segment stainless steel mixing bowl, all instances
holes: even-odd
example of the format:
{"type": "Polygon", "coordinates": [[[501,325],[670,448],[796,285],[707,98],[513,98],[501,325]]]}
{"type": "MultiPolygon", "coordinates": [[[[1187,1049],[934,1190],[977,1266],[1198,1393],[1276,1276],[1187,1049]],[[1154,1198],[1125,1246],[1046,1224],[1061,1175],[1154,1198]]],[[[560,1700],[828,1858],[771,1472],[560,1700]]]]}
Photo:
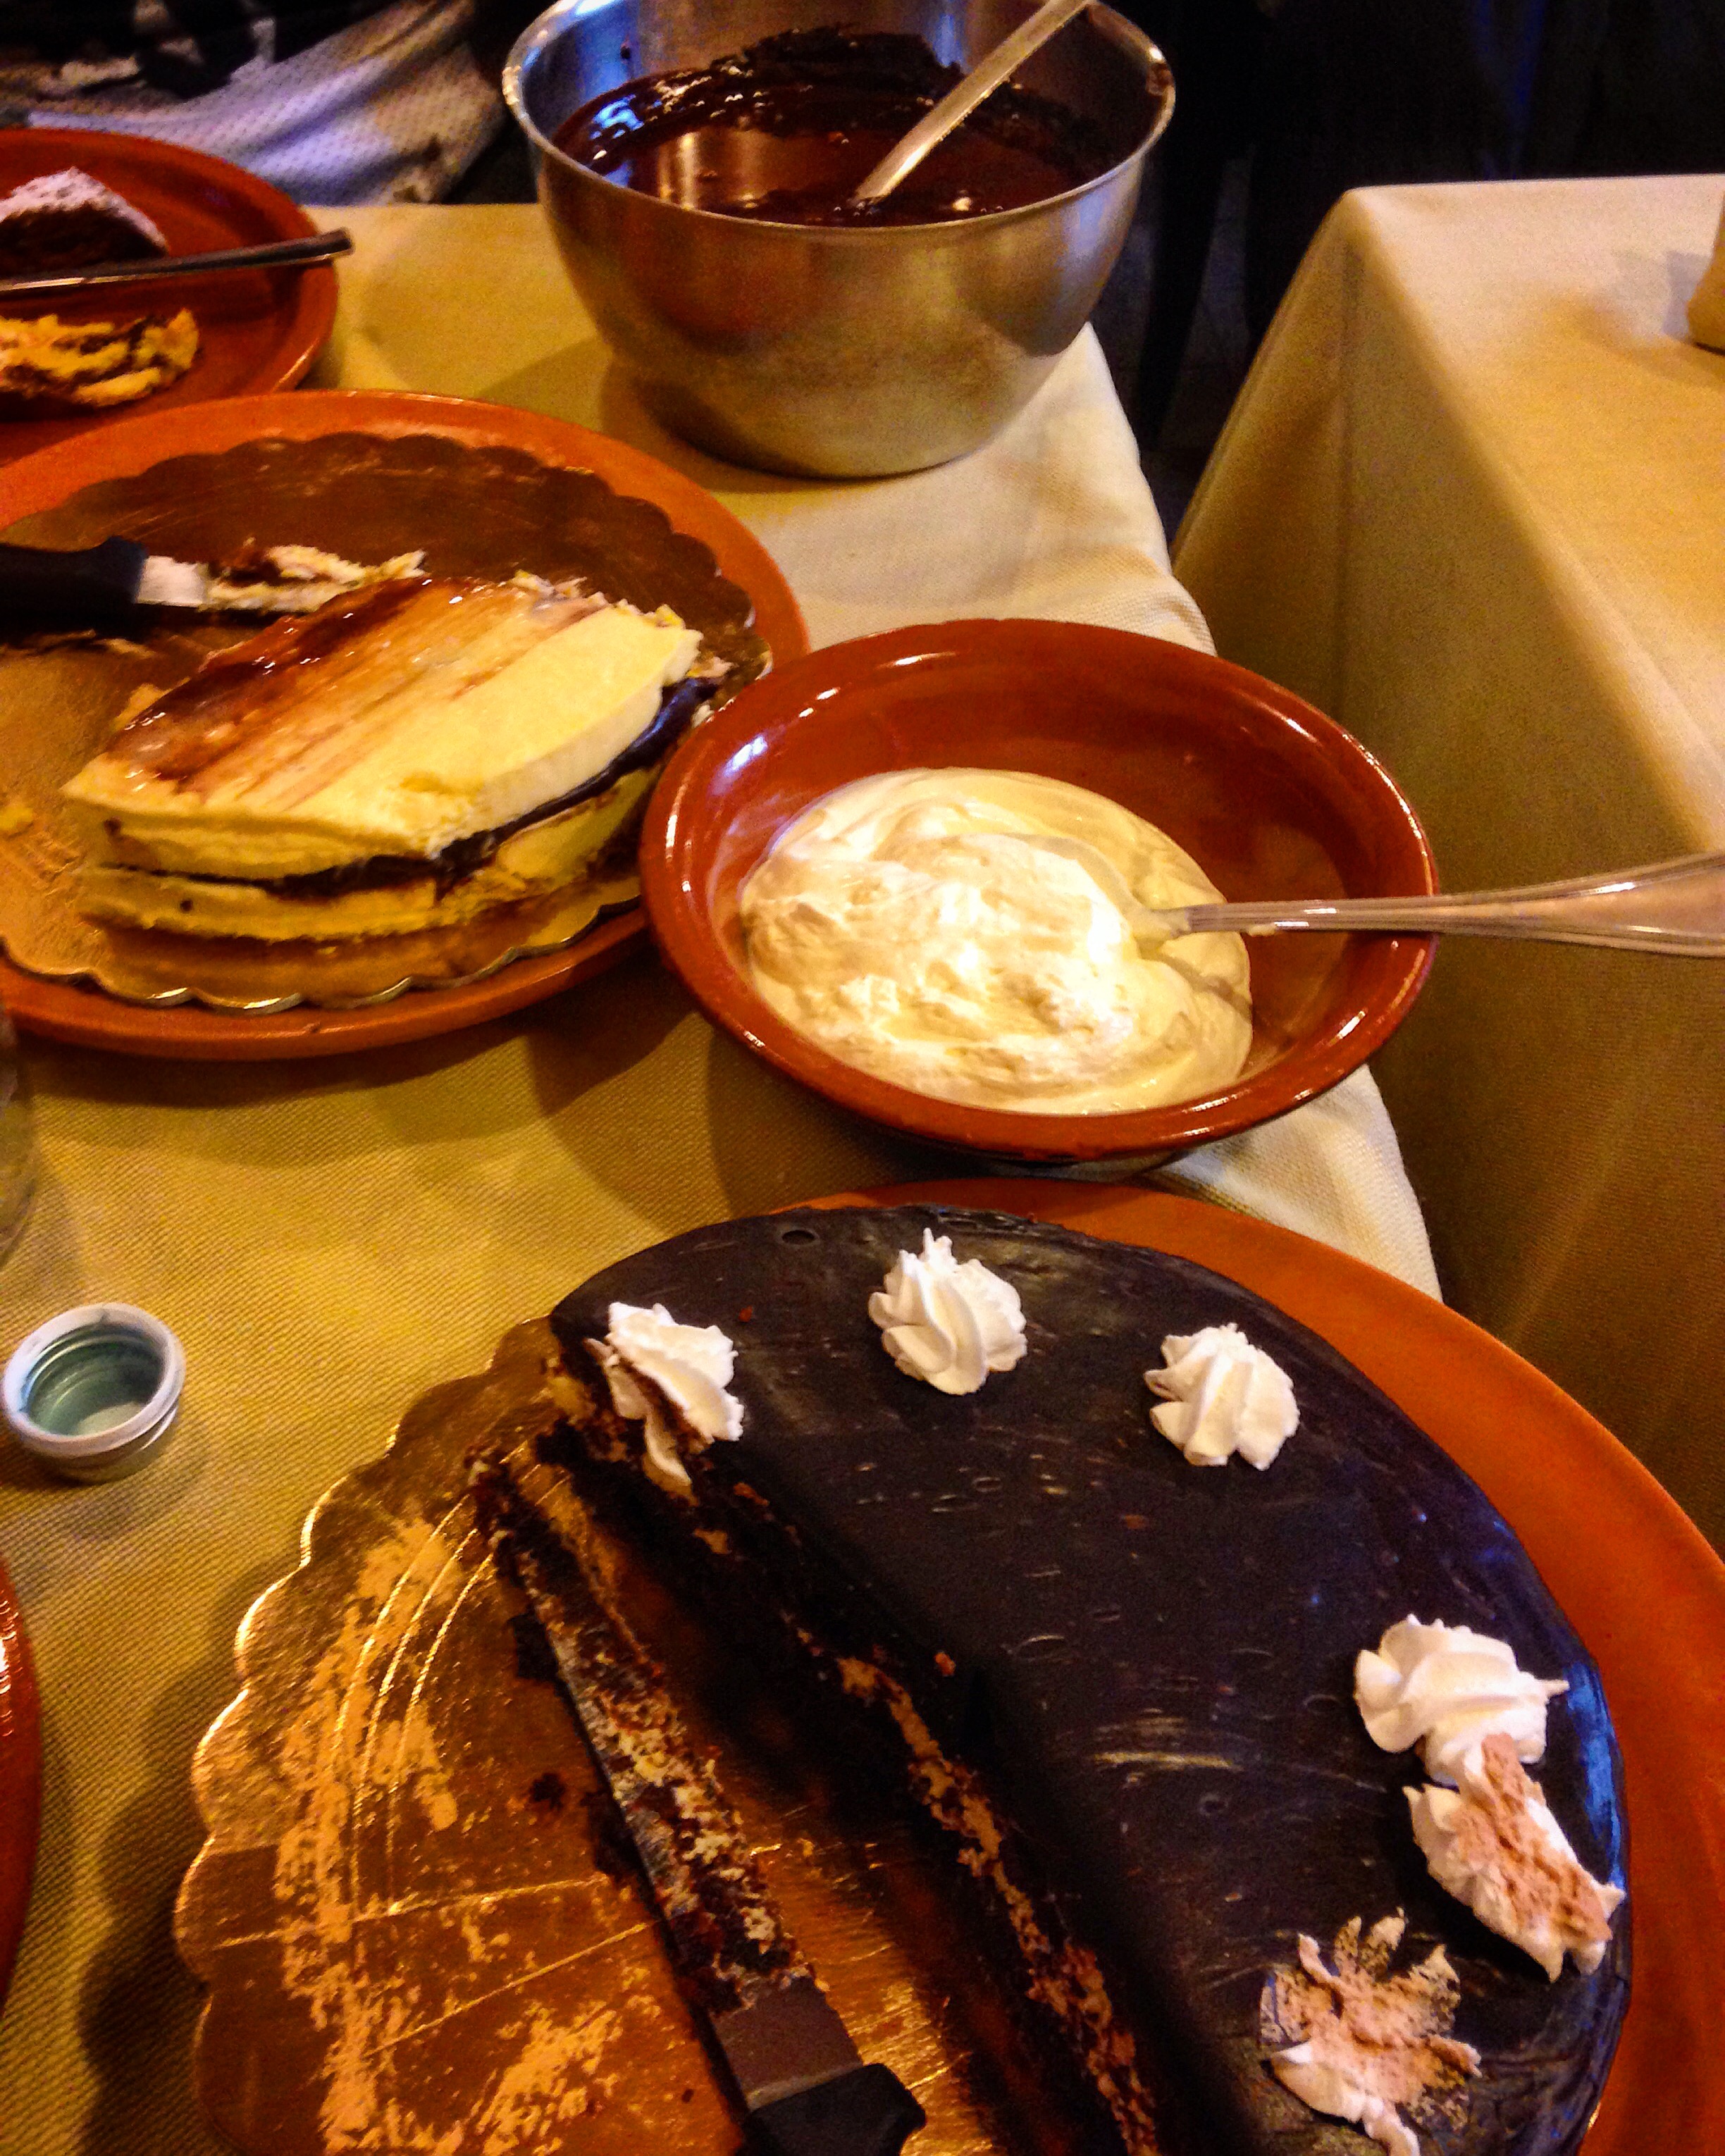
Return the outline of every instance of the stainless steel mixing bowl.
{"type": "Polygon", "coordinates": [[[552,137],[590,100],[643,76],[698,66],[774,33],[840,22],[850,28],[920,33],[941,59],[968,66],[1032,12],[1029,0],[562,0],[525,31],[509,58],[504,93],[537,154],[539,194],[572,280],[612,351],[635,377],[644,402],[672,429],[721,457],[767,470],[824,476],[875,476],[937,465],[978,447],[1024,406],[1083,326],[1126,239],[1146,157],[1173,110],[1173,81],[1157,48],[1126,19],[1098,4],[1067,28],[1016,79],[1096,122],[1119,153],[1110,168],[1080,187],[1026,207],[958,221],[860,230],[771,223],[700,211],[632,191],[584,167],[557,149],[552,137]]]}

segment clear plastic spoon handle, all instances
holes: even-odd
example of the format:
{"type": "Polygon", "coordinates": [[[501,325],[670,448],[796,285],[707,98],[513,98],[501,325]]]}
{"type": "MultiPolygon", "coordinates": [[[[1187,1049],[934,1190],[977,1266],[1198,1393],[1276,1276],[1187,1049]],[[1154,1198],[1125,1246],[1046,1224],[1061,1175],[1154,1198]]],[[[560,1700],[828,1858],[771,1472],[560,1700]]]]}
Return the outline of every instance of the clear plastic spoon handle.
{"type": "Polygon", "coordinates": [[[1161,911],[1157,916],[1172,935],[1230,929],[1251,934],[1301,932],[1384,931],[1517,938],[1644,951],[1656,955],[1725,957],[1725,853],[1709,853],[1615,872],[1499,891],[1395,898],[1223,903],[1161,911]]]}
{"type": "Polygon", "coordinates": [[[996,47],[896,144],[853,191],[849,199],[854,203],[870,203],[884,198],[947,136],[1041,46],[1091,4],[1091,0],[1045,0],[1045,4],[996,47]]]}

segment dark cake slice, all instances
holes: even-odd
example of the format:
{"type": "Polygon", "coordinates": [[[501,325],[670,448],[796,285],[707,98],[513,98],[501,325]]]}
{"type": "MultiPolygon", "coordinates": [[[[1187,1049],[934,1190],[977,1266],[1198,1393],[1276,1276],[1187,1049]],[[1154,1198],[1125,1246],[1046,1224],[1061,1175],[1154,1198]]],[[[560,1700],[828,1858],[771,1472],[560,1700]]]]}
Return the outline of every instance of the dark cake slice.
{"type": "Polygon", "coordinates": [[[722,1223],[646,1250],[597,1276],[552,1313],[567,1373],[562,1454],[587,1486],[612,1492],[732,1621],[803,1669],[897,1755],[993,1910],[993,1933],[1018,1961],[1033,2023],[1073,2061],[1117,2145],[1295,2156],[1356,2156],[1371,2146],[1357,2129],[1307,2109],[1269,2071],[1266,1979],[1298,1984],[1302,1933],[1343,1970],[1450,2001],[1436,1948],[1455,1974],[1452,2051],[1474,2046],[1481,2070],[1416,2118],[1420,2149],[1449,2156],[1559,2156],[1577,2148],[1599,2100],[1628,1996],[1629,1909],[1618,1911],[1600,1967],[1553,1981],[1434,1883],[1412,1836],[1404,1788],[1426,1779],[1415,1756],[1377,1750],[1353,1703],[1353,1658],[1409,1611],[1508,1640],[1522,1670],[1565,1681],[1537,1779],[1584,1866],[1621,1884],[1625,1847],[1620,1768],[1597,1671],[1508,1527],[1466,1474],[1327,1345],[1240,1287],[1183,1260],[1004,1216],[916,1208],[793,1214],[722,1223]],[[957,1398],[906,1377],[883,1351],[867,1298],[928,1226],[1012,1283],[1022,1297],[1029,1351],[1019,1366],[957,1398]],[[619,1415],[586,1342],[604,1339],[611,1302],[664,1306],[682,1324],[720,1327],[735,1343],[740,1437],[680,1446],[692,1488],[682,1496],[644,1473],[640,1424],[619,1415]],[[1270,1469],[1194,1467],[1150,1427],[1143,1378],[1167,1336],[1233,1322],[1292,1378],[1301,1426],[1270,1469]]]}
{"type": "Polygon", "coordinates": [[[76,270],[101,263],[127,261],[166,255],[167,241],[154,222],[115,192],[76,167],[68,167],[30,179],[0,198],[0,277],[11,278],[76,270]]]}

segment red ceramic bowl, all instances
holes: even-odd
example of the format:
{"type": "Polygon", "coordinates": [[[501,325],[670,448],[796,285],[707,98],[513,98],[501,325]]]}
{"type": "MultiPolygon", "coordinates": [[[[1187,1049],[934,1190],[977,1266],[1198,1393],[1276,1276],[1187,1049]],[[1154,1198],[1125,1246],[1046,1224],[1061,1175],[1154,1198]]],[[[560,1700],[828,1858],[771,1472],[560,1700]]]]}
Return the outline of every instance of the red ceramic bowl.
{"type": "Polygon", "coordinates": [[[987,767],[1057,777],[1111,798],[1173,835],[1230,899],[1424,894],[1436,888],[1432,858],[1416,816],[1385,772],[1352,737],[1288,691],[1209,655],[1123,631],[1056,622],[974,620],[916,627],[821,649],[764,676],[686,738],[659,782],[642,834],[642,885],[649,922],[665,957],[711,1017],[778,1068],[844,1106],[911,1135],[996,1156],[1064,1161],[1167,1152],[1206,1142],[1275,1117],[1337,1083],[1380,1045],[1409,1009],[1431,962],[1429,937],[1301,934],[1249,939],[1255,1035],[1245,1071],[1226,1090],[1172,1106],[1116,1114],[1023,1113],[935,1100],[845,1065],[798,1034],[769,1008],[748,981],[738,913],[739,887],[778,834],[819,797],[857,778],[911,767],[987,767]]]}

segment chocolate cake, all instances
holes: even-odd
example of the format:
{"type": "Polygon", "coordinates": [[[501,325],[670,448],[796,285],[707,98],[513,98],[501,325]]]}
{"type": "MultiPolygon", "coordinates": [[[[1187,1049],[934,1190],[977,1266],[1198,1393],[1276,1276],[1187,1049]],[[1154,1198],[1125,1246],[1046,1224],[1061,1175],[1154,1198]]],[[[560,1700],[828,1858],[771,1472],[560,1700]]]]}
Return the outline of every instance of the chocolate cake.
{"type": "Polygon", "coordinates": [[[164,255],[168,252],[167,239],[154,222],[121,196],[77,167],[68,167],[30,179],[0,198],[0,279],[41,275],[164,255]]]}
{"type": "Polygon", "coordinates": [[[1026,2025],[1074,2069],[1101,2148],[1342,2156],[1368,2147],[1359,2129],[1307,2108],[1270,2071],[1276,2018],[1344,1992],[1421,2005],[1452,2056],[1476,2048],[1479,2069],[1414,2115],[1420,2149],[1450,2156],[1561,2156],[1578,2147],[1599,2100],[1628,1996],[1630,1910],[1618,1910],[1599,1968],[1548,1976],[1435,1884],[1411,1835],[1404,1788],[1425,1779],[1416,1758],[1374,1746],[1353,1703],[1354,1657],[1409,1612],[1508,1640],[1522,1669],[1568,1685],[1553,1705],[1538,1783],[1584,1866],[1621,1883],[1626,1843],[1620,1763],[1598,1672],[1509,1529],[1471,1480],[1331,1348],[1247,1291],[1187,1261],[1004,1216],[916,1207],[793,1214],[728,1222],[682,1236],[609,1267],[557,1306],[565,1425],[550,1445],[598,1502],[615,1504],[702,1594],[895,1758],[977,1882],[983,1919],[1029,2000],[1026,2025]],[[895,1367],[867,1307],[887,1270],[931,1229],[1017,1289],[1029,1340],[1023,1360],[963,1396],[938,1392],[895,1367]],[[1232,1322],[1292,1379],[1299,1425],[1271,1466],[1194,1466],[1150,1424],[1144,1378],[1164,1337],[1232,1322]],[[680,1443],[688,1493],[648,1466],[639,1423],[618,1414],[596,1357],[619,1301],[730,1336],[741,1433],[680,1443]]]}

